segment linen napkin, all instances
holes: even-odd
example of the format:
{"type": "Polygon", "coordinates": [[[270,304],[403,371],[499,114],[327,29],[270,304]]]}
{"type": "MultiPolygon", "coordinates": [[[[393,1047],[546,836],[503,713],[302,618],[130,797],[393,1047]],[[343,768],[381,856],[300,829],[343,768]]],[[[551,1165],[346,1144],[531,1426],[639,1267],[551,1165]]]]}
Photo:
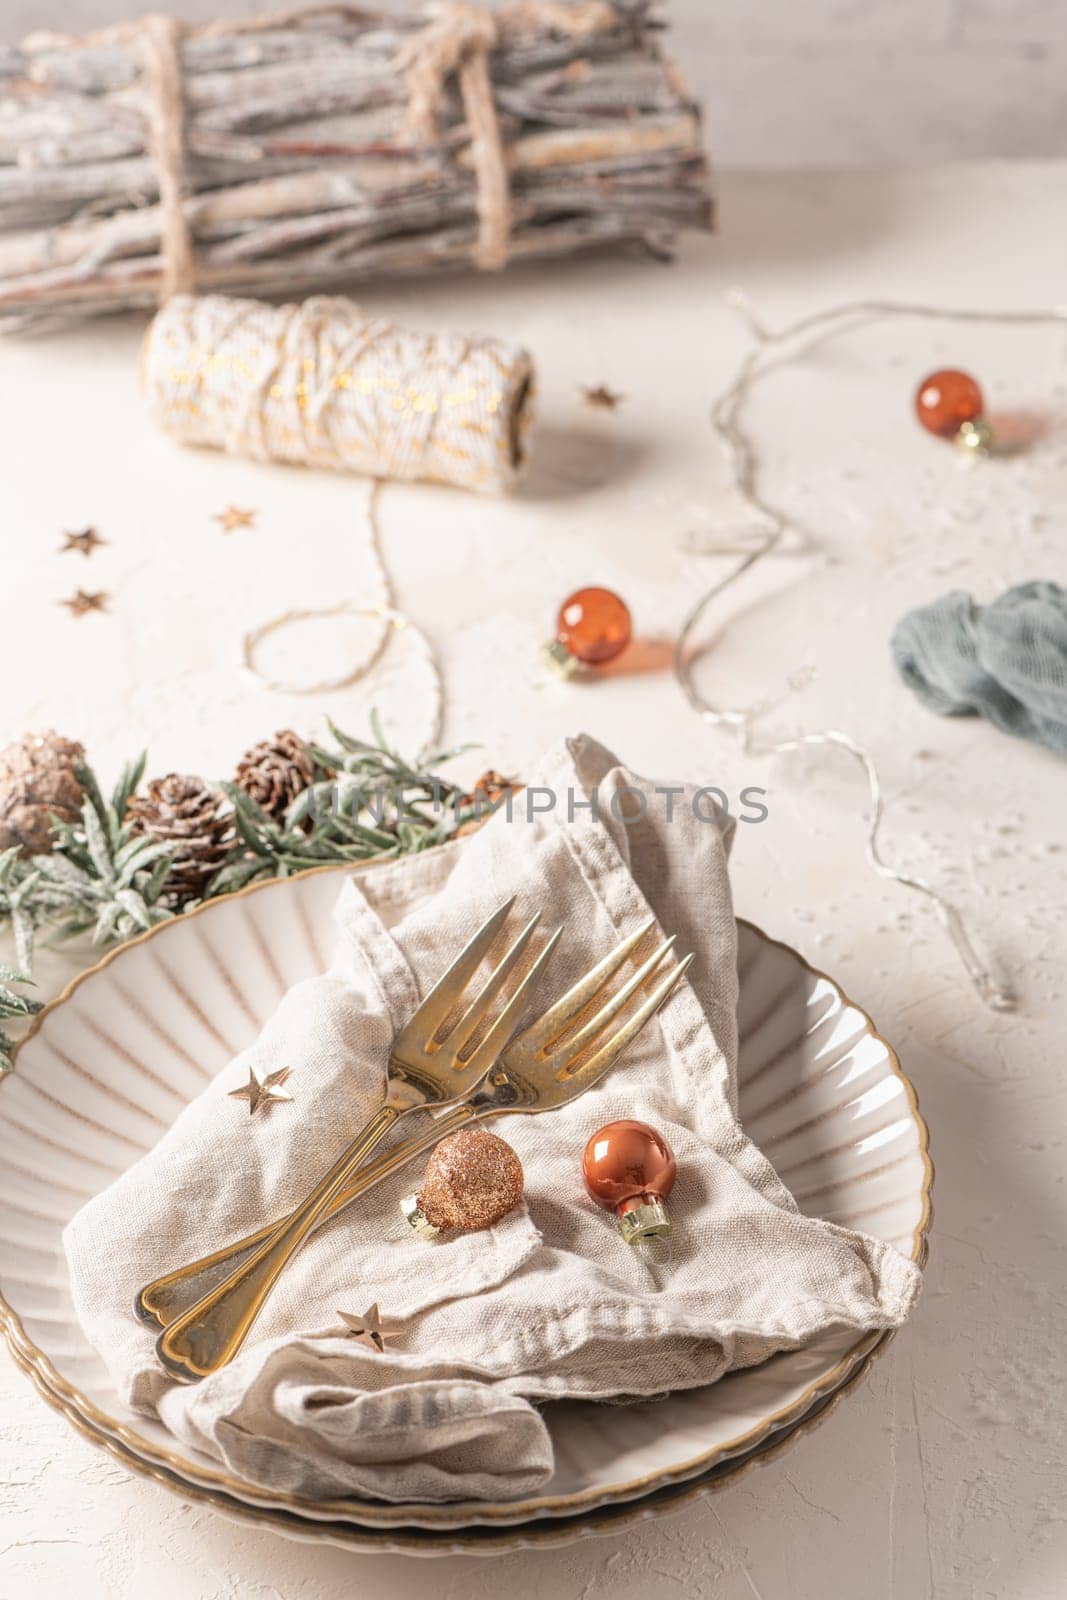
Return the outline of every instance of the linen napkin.
{"type": "Polygon", "coordinates": [[[132,1406],[157,1411],[175,1434],[254,1482],[315,1497],[366,1494],[393,1501],[523,1495],[552,1475],[551,1439],[535,1403],[550,1398],[611,1399],[703,1384],[830,1330],[897,1326],[918,1294],[918,1269],[886,1243],[804,1216],[736,1119],[736,934],[726,866],[732,825],[710,812],[707,794],[639,779],[594,741],[581,737],[554,748],[517,801],[470,838],[352,875],[338,898],[338,949],[330,972],[294,987],[257,1041],[189,1106],[157,1147],[71,1221],[66,1240],[75,1304],[86,1331],[132,1406]],[[515,892],[517,920],[537,907],[567,930],[534,1003],[541,1010],[650,913],[698,957],[674,995],[597,1088],[553,1114],[498,1119],[492,1127],[518,1150],[526,1172],[526,1202],[492,1230],[425,1243],[402,1220],[397,1201],[418,1184],[419,1166],[396,1175],[315,1233],[286,1273],[236,1361],[193,1388],[174,1384],[154,1360],[152,1335],[128,1310],[138,1287],[164,1270],[251,1230],[297,1201],[379,1101],[390,1042],[436,978],[494,906],[515,892]],[[665,1135],[678,1160],[669,1252],[631,1248],[581,1187],[580,1154],[595,1129],[622,1116],[648,1121],[665,1135]],[[244,1102],[227,1097],[253,1067],[260,1075],[289,1064],[293,1101],[250,1119],[244,1102]],[[338,1311],[363,1312],[374,1301],[401,1336],[380,1355],[346,1337],[338,1311]]]}

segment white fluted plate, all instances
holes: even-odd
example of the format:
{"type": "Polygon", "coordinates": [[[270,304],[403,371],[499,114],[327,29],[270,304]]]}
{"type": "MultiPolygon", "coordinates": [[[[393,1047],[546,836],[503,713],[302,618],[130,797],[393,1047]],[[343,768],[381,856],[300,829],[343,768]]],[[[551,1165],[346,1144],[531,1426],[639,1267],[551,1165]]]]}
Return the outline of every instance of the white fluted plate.
{"type": "MultiPolygon", "coordinates": [[[[615,1407],[563,1403],[546,1408],[558,1468],[542,1494],[513,1502],[394,1506],[371,1501],[313,1502],[258,1488],[176,1442],[160,1424],[125,1407],[73,1313],[61,1240],[72,1213],[152,1146],[202,1084],[254,1038],[288,987],[327,966],[338,873],[327,870],[253,888],[158,928],[83,974],[41,1015],[0,1087],[0,1318],[11,1352],[50,1403],[130,1466],[237,1515],[291,1534],[369,1549],[431,1554],[562,1542],[654,1514],[713,1485],[787,1439],[846,1389],[887,1335],[831,1336],[710,1385],[650,1404],[615,1407]]],[[[924,1257],[932,1172],[915,1095],[893,1052],[861,1010],[794,952],[743,921],[739,924],[740,1016],[739,1088],[743,1126],[774,1163],[804,1211],[885,1238],[918,1262],[924,1257]]]]}

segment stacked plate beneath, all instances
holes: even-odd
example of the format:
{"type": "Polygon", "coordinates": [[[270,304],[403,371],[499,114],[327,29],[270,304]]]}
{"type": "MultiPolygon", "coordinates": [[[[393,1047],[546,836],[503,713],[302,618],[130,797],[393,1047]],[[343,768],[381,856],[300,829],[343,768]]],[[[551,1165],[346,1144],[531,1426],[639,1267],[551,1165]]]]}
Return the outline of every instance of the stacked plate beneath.
{"type": "MultiPolygon", "coordinates": [[[[73,1213],[149,1149],[206,1080],[254,1038],[288,987],[327,966],[339,873],[328,869],[247,891],[156,929],[86,972],[37,1020],[0,1092],[0,1321],[13,1354],[50,1404],[127,1465],[231,1514],[301,1537],[374,1550],[427,1554],[508,1549],[563,1542],[659,1514],[766,1456],[826,1412],[863,1370],[888,1334],[835,1335],[709,1386],[633,1407],[557,1404],[547,1409],[558,1468],[545,1493],[518,1502],[394,1506],[372,1501],[310,1502],[262,1490],[179,1445],[159,1423],[125,1408],[73,1314],[61,1232],[73,1213]]],[[[739,1091],[743,1126],[772,1161],[804,1211],[885,1238],[918,1262],[924,1258],[932,1176],[926,1133],[910,1083],[867,1016],[795,953],[744,922],[739,923],[740,1019],[739,1091]]]]}

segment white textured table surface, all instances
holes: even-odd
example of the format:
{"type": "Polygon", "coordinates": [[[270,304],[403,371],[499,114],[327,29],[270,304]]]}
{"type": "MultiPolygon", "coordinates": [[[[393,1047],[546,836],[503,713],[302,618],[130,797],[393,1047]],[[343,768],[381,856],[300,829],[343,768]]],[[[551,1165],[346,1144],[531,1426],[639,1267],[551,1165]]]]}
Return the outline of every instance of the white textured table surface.
{"type": "MultiPolygon", "coordinates": [[[[134,1478],[73,1434],[0,1358],[0,1594],[323,1600],[339,1594],[578,1600],[619,1594],[783,1600],[979,1597],[1049,1600],[1063,1592],[1064,1425],[1055,1388],[1063,1350],[1052,1321],[1063,1294],[1063,977],[1067,954],[1064,763],[976,723],[937,720],[912,701],[890,671],[886,639],[901,610],[957,586],[988,600],[1014,580],[1064,576],[1065,337],[899,324],[844,339],[771,379],[753,409],[774,493],[801,517],[820,553],[778,563],[768,580],[734,598],[732,628],[705,669],[724,700],[774,697],[800,663],[818,672],[773,715],[777,729],[834,725],[867,740],[879,759],[890,803],[887,842],[897,858],[951,889],[1019,983],[1024,1005],[1014,1017],[982,1011],[931,915],[862,865],[861,786],[849,764],[749,762],[690,716],[667,675],[565,687],[542,681],[535,654],[561,596],[580,582],[606,582],[628,596],[641,634],[668,634],[716,565],[683,549],[687,532],[734,519],[704,413],[745,343],[722,292],[740,282],[771,321],[860,294],[1018,307],[1062,300],[1067,274],[1066,166],[996,166],[872,176],[751,176],[723,180],[721,237],[689,245],[677,267],[590,266],[377,293],[375,306],[427,326],[480,326],[528,342],[542,366],[542,428],[528,490],[506,505],[427,487],[387,487],[382,500],[383,545],[401,602],[432,634],[445,665],[449,735],[485,743],[466,763],[522,772],[551,737],[584,726],[649,774],[769,789],[770,820],[742,830],[735,867],[738,908],[839,977],[897,1046],[931,1125],[937,1179],[932,1257],[920,1311],[854,1395],[810,1438],[708,1501],[627,1535],[541,1555],[419,1563],[312,1550],[240,1528],[134,1478]],[[910,392],[923,371],[942,363],[969,366],[984,381],[993,411],[1043,413],[1047,431],[1030,451],[968,471],[910,421],[910,392]],[[604,381],[628,397],[610,417],[582,409],[577,386],[604,381]]],[[[3,736],[50,724],[85,741],[104,772],[145,742],[154,768],[224,774],[255,737],[326,710],[358,731],[373,700],[415,734],[421,712],[404,679],[313,703],[263,695],[235,667],[239,632],[278,608],[358,591],[363,533],[351,482],[179,451],[142,419],[136,385],[137,326],[125,323],[4,346],[0,392],[3,736]],[[111,593],[110,614],[74,621],[56,604],[79,583],[111,593]],[[92,522],[111,543],[88,561],[58,554],[59,531],[92,522]],[[211,516],[230,501],[258,508],[258,526],[223,537],[211,516]]]]}

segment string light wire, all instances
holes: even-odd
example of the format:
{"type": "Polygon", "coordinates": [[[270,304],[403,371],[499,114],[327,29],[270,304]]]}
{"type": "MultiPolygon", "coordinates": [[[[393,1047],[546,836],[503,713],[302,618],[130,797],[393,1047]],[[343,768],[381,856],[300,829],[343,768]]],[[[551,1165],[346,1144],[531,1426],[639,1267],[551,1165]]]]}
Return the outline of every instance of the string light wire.
{"type": "MultiPolygon", "coordinates": [[[[855,301],[824,308],[773,331],[755,314],[742,290],[733,290],[728,302],[741,314],[754,341],[711,409],[711,424],[728,467],[732,486],[759,535],[753,547],[742,550],[732,569],[704,590],[686,617],[676,640],[673,659],[674,673],[690,706],[705,723],[732,731],[745,755],[770,758],[810,747],[830,747],[845,751],[862,769],[868,789],[866,856],[876,874],[928,899],[953,943],[975,992],[986,1005],[997,1011],[1014,1011],[1018,1001],[1010,986],[999,981],[980,957],[959,909],[927,880],[894,866],[883,854],[880,838],[885,812],[882,784],[872,755],[845,731],[830,728],[763,743],[755,737],[755,724],[771,707],[762,702],[745,709],[716,707],[697,686],[691,673],[696,653],[689,651],[692,635],[715,600],[780,547],[791,530],[798,532],[787,511],[767,501],[761,488],[761,455],[743,420],[753,390],[772,369],[818,337],[839,337],[869,322],[898,317],[958,323],[1030,326],[1067,326],[1067,307],[1000,311],[948,308],[888,300],[855,301]]],[[[701,547],[706,554],[739,554],[737,543],[701,547]]]]}

